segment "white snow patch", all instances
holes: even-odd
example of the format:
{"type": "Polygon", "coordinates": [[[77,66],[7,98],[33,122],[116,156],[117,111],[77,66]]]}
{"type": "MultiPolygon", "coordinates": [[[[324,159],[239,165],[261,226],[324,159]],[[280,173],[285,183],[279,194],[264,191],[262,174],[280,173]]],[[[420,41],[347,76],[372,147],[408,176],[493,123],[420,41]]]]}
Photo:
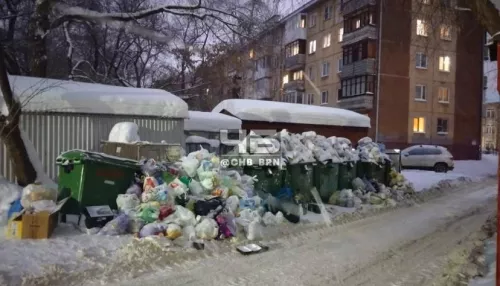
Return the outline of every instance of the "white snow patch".
{"type": "Polygon", "coordinates": [[[360,127],[370,128],[370,118],[364,115],[351,111],[345,109],[299,104],[271,101],[266,101],[246,99],[230,99],[220,102],[211,112],[219,112],[226,111],[242,120],[304,124],[319,125],[360,127]]]}
{"type": "Polygon", "coordinates": [[[209,144],[211,143],[210,140],[204,137],[200,136],[193,135],[186,138],[186,143],[198,144],[202,144],[204,143],[209,144]]]}
{"type": "MultiPolygon", "coordinates": [[[[173,118],[188,118],[188,104],[178,97],[166,91],[157,89],[123,87],[97,84],[19,76],[9,76],[11,86],[15,95],[19,97],[24,111],[41,111],[97,114],[132,115],[151,116],[173,118]]],[[[3,112],[5,103],[0,95],[0,104],[3,112]]]]}
{"type": "Polygon", "coordinates": [[[223,129],[241,129],[242,123],[240,119],[220,113],[212,112],[189,111],[189,118],[184,120],[184,129],[187,131],[199,131],[218,132],[223,129]]]}
{"type": "Polygon", "coordinates": [[[420,191],[426,188],[428,188],[436,184],[441,180],[450,179],[454,180],[460,177],[468,177],[472,179],[477,180],[497,173],[498,159],[496,155],[483,154],[481,160],[475,160],[455,161],[455,166],[454,170],[447,173],[437,173],[433,171],[411,170],[404,170],[402,173],[407,180],[413,183],[416,191],[420,191]]]}
{"type": "Polygon", "coordinates": [[[209,139],[208,141],[211,146],[211,147],[216,148],[218,148],[220,145],[220,141],[216,139],[209,139]]]}
{"type": "Polygon", "coordinates": [[[35,148],[33,144],[26,133],[21,129],[21,137],[24,143],[27,152],[31,162],[37,174],[37,181],[44,185],[57,190],[58,188],[57,184],[55,184],[45,172],[42,163],[39,158],[38,153],[35,148]]]}
{"type": "Polygon", "coordinates": [[[140,138],[138,134],[139,128],[137,124],[132,122],[121,122],[114,125],[110,132],[108,139],[109,142],[132,143],[140,142],[140,138]]]}
{"type": "Polygon", "coordinates": [[[11,203],[17,199],[18,199],[22,191],[21,187],[8,181],[0,176],[0,226],[6,225],[7,219],[7,213],[10,208],[11,203]]]}

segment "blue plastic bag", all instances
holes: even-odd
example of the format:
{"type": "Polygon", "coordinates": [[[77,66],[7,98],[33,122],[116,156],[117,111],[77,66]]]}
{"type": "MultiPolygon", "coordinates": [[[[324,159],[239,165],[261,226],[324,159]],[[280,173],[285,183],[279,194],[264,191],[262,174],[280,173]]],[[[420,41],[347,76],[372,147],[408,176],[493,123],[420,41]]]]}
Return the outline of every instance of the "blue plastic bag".
{"type": "Polygon", "coordinates": [[[20,198],[12,202],[8,212],[8,219],[9,219],[16,213],[22,212],[23,208],[21,204],[21,200],[20,198]]]}

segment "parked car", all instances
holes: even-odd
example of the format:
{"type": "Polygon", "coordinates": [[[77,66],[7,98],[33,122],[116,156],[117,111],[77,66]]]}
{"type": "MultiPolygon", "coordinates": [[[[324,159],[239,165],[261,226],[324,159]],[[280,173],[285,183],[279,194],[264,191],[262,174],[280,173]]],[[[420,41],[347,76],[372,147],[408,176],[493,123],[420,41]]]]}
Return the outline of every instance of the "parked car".
{"type": "Polygon", "coordinates": [[[440,146],[428,145],[416,145],[407,148],[401,151],[401,164],[403,169],[412,169],[433,170],[436,172],[447,172],[454,169],[454,163],[452,154],[444,147],[440,146]]]}

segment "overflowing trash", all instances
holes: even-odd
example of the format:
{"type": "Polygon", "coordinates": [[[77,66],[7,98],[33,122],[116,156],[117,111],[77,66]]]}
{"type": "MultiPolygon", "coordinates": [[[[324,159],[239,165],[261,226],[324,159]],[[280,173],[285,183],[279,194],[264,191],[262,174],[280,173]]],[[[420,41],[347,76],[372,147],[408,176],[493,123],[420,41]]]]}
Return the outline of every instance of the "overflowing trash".
{"type": "Polygon", "coordinates": [[[365,162],[369,162],[379,164],[384,164],[385,160],[389,160],[389,157],[384,153],[382,153],[377,143],[373,142],[371,138],[365,137],[358,141],[358,145],[357,149],[359,156],[360,161],[365,162]]]}

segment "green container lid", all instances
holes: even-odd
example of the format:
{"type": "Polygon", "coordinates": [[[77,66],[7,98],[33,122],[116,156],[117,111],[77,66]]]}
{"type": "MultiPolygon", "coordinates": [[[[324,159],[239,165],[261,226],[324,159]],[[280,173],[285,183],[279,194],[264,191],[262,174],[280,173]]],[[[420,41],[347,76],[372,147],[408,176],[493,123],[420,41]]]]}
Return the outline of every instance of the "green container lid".
{"type": "Polygon", "coordinates": [[[82,150],[71,150],[62,153],[57,157],[56,162],[57,165],[61,165],[69,161],[70,164],[81,164],[90,161],[121,166],[133,166],[134,168],[138,166],[138,162],[130,159],[122,158],[101,153],[94,152],[82,150]]]}

